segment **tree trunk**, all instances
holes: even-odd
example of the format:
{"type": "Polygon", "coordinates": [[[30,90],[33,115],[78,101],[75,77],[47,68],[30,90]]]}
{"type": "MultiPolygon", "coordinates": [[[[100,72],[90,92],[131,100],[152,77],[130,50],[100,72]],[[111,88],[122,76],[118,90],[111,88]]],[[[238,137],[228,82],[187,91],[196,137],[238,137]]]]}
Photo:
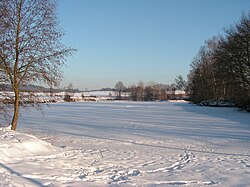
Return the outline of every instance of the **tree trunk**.
{"type": "Polygon", "coordinates": [[[17,16],[17,21],[15,37],[16,38],[15,43],[15,60],[13,76],[12,85],[13,90],[15,95],[14,106],[14,111],[12,119],[11,130],[16,130],[17,126],[18,119],[19,115],[19,101],[20,97],[19,92],[19,86],[20,84],[18,78],[20,74],[19,73],[18,67],[19,63],[20,51],[19,45],[20,47],[20,41],[21,23],[21,15],[22,9],[24,2],[24,0],[20,0],[22,1],[18,2],[17,16]]]}
{"type": "Polygon", "coordinates": [[[15,88],[14,93],[15,93],[14,108],[14,113],[12,118],[11,129],[12,130],[16,130],[18,120],[19,116],[19,92],[18,88],[17,91],[15,88]]]}

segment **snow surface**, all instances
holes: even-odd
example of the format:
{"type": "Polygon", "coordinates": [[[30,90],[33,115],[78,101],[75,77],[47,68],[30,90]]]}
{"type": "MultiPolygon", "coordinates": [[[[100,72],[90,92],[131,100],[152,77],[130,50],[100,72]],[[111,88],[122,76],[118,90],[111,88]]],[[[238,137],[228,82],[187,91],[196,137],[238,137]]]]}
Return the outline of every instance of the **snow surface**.
{"type": "Polygon", "coordinates": [[[76,103],[54,103],[44,108],[44,115],[36,111],[29,113],[22,112],[18,132],[11,131],[7,128],[0,128],[0,186],[115,186],[119,185],[124,186],[250,186],[250,114],[239,111],[235,108],[212,108],[193,105],[183,102],[100,102],[90,103],[86,102],[76,103]]]}

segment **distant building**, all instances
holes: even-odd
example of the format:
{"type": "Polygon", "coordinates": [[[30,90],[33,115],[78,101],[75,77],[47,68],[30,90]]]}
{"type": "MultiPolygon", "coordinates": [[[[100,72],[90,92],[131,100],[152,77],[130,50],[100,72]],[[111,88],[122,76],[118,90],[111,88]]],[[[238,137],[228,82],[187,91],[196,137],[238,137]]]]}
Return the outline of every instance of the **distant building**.
{"type": "Polygon", "coordinates": [[[168,99],[173,100],[181,100],[187,98],[187,93],[185,91],[181,90],[175,90],[171,91],[166,91],[167,97],[168,99]]]}

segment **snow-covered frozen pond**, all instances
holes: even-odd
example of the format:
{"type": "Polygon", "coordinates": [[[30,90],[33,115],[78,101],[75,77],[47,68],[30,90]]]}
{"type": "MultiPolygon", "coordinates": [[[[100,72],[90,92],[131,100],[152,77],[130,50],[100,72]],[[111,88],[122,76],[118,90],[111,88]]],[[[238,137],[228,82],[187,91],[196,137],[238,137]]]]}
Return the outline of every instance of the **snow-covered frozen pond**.
{"type": "Polygon", "coordinates": [[[115,138],[123,140],[128,140],[132,136],[144,136],[152,138],[161,138],[172,137],[194,139],[201,139],[214,138],[240,140],[250,140],[250,114],[237,111],[237,108],[218,108],[204,107],[193,105],[183,102],[133,102],[101,102],[93,103],[88,102],[84,103],[69,103],[51,104],[49,108],[44,107],[44,115],[36,111],[29,113],[23,113],[21,119],[19,128],[31,128],[35,130],[43,130],[52,133],[60,133],[79,136],[88,136],[102,138],[115,138]]]}
{"type": "MultiPolygon", "coordinates": [[[[52,104],[44,109],[44,115],[36,111],[22,113],[18,131],[33,134],[41,139],[51,143],[55,148],[48,147],[46,143],[42,144],[50,153],[46,152],[39,156],[35,155],[28,157],[15,158],[11,161],[7,160],[5,164],[19,172],[19,174],[25,178],[21,180],[5,173],[4,174],[9,181],[18,181],[14,184],[24,185],[27,181],[31,186],[35,184],[50,186],[112,186],[116,185],[131,186],[210,186],[250,186],[250,114],[234,108],[201,107],[183,102],[100,102],[94,103],[85,102],[81,103],[68,103],[52,104]]],[[[4,135],[14,141],[18,139],[17,135],[4,135]]]]}

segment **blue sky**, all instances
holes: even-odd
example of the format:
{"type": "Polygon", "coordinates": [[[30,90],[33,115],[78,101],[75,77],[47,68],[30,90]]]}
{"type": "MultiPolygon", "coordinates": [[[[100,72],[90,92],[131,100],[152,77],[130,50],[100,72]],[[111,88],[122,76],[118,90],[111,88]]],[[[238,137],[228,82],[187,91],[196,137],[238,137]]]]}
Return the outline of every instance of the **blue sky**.
{"type": "Polygon", "coordinates": [[[82,90],[89,89],[96,89],[104,87],[114,87],[119,80],[123,81],[126,86],[136,83],[142,79],[145,83],[152,81],[168,84],[171,84],[177,75],[181,75],[185,78],[189,71],[190,67],[190,63],[204,41],[218,34],[223,34],[223,29],[239,20],[243,11],[250,12],[250,0],[58,0],[58,16],[61,26],[65,32],[63,43],[68,46],[78,49],[77,53],[73,57],[69,57],[63,70],[64,76],[62,87],[71,83],[76,87],[82,90]]]}

